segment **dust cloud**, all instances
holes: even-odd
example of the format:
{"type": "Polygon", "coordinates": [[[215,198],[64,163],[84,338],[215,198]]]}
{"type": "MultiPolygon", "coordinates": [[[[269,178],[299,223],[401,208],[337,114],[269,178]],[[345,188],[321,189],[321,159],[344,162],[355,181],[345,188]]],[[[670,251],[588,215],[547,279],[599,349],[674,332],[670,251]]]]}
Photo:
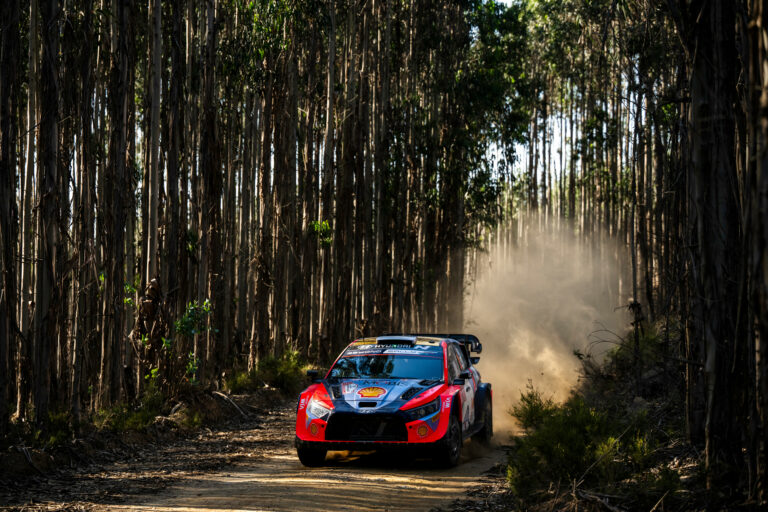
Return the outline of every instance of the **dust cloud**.
{"type": "Polygon", "coordinates": [[[529,232],[515,247],[497,241],[478,259],[476,275],[469,285],[465,311],[465,330],[477,335],[483,344],[483,350],[478,368],[484,380],[492,383],[494,392],[494,425],[498,441],[504,443],[515,428],[513,418],[507,413],[530,381],[546,396],[562,401],[578,380],[580,364],[573,350],[587,351],[597,358],[612,345],[598,340],[616,340],[615,333],[620,333],[629,323],[623,306],[629,298],[620,292],[626,281],[620,279],[619,265],[620,253],[605,243],[601,249],[580,244],[569,232],[529,232]]]}

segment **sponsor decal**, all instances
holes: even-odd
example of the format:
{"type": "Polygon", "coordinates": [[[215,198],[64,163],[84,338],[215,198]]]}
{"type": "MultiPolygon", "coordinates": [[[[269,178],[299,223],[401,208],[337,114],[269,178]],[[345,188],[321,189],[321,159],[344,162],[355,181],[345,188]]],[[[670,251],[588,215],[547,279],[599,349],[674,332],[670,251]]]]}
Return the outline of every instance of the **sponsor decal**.
{"type": "Polygon", "coordinates": [[[357,393],[360,397],[365,398],[377,398],[387,393],[385,389],[381,387],[368,387],[366,388],[360,389],[357,393]]]}
{"type": "Polygon", "coordinates": [[[425,425],[423,424],[419,426],[417,430],[417,434],[421,437],[426,437],[429,433],[429,428],[425,425]]]}
{"type": "Polygon", "coordinates": [[[443,401],[443,410],[446,410],[450,408],[452,399],[451,397],[446,397],[443,401]]]}
{"type": "Polygon", "coordinates": [[[357,384],[353,382],[347,382],[342,384],[342,394],[346,395],[353,392],[357,389],[357,384]]]}
{"type": "Polygon", "coordinates": [[[300,399],[299,410],[304,410],[307,401],[306,397],[300,399]]]}
{"type": "Polygon", "coordinates": [[[312,423],[309,428],[310,432],[313,436],[317,436],[318,432],[319,429],[317,424],[316,423],[312,423]]]}
{"type": "Polygon", "coordinates": [[[430,422],[432,423],[433,429],[439,422],[439,414],[437,413],[435,413],[430,420],[430,422]]]}

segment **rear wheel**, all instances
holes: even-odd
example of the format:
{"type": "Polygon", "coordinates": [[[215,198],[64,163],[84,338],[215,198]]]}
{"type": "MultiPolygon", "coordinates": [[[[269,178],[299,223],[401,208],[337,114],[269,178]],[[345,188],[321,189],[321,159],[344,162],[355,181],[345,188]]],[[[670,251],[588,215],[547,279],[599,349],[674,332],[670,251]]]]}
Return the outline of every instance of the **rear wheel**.
{"type": "Polygon", "coordinates": [[[328,450],[303,447],[297,447],[298,458],[303,465],[309,467],[315,467],[323,465],[327,451],[328,450]]]}
{"type": "Polygon", "coordinates": [[[463,442],[461,426],[459,421],[456,415],[452,413],[446,434],[434,458],[436,463],[442,467],[453,467],[457,465],[460,459],[463,442]]]}
{"type": "Polygon", "coordinates": [[[482,421],[483,421],[483,425],[477,433],[473,435],[472,439],[484,445],[489,445],[493,434],[492,403],[488,400],[487,400],[484,407],[482,421]]]}

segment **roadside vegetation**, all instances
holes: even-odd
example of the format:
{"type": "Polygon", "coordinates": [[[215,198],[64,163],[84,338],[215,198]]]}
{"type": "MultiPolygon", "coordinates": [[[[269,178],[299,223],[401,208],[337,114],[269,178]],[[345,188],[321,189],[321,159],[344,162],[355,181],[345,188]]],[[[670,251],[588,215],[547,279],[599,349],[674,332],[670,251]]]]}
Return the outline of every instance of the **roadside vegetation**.
{"type": "Polygon", "coordinates": [[[45,429],[35,427],[35,423],[13,423],[13,427],[0,441],[0,451],[29,450],[51,452],[67,447],[78,439],[124,434],[130,432],[147,435],[149,439],[160,431],[165,432],[169,429],[179,435],[192,432],[205,425],[211,425],[244,415],[237,395],[247,394],[246,402],[252,396],[269,404],[279,402],[295,395],[307,382],[306,371],[309,367],[296,352],[290,351],[279,357],[269,357],[261,362],[256,370],[235,372],[227,379],[221,392],[189,381],[170,395],[159,387],[160,374],[147,374],[148,379],[139,399],[131,402],[121,402],[82,416],[80,422],[76,423],[68,411],[51,412],[45,429]]]}
{"type": "Polygon", "coordinates": [[[514,438],[507,470],[507,480],[516,499],[523,508],[533,510],[563,510],[576,505],[581,510],[625,510],[692,509],[704,506],[704,477],[700,455],[686,440],[684,413],[683,379],[684,369],[681,363],[669,357],[671,343],[680,340],[676,325],[644,325],[638,333],[637,344],[631,331],[625,339],[603,340],[590,345],[595,352],[607,345],[613,347],[599,358],[579,352],[575,354],[582,362],[581,382],[564,402],[558,404],[544,395],[531,383],[521,395],[520,400],[509,412],[517,421],[522,432],[514,438]]]}

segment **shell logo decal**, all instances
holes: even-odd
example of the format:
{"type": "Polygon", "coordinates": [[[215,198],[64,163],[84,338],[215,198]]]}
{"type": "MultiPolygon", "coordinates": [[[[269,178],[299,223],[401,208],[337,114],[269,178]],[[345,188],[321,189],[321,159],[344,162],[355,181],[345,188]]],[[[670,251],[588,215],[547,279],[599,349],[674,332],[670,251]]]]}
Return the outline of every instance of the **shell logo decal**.
{"type": "Polygon", "coordinates": [[[361,389],[356,393],[361,397],[364,398],[377,398],[383,395],[387,392],[384,388],[378,387],[369,387],[361,389]]]}

